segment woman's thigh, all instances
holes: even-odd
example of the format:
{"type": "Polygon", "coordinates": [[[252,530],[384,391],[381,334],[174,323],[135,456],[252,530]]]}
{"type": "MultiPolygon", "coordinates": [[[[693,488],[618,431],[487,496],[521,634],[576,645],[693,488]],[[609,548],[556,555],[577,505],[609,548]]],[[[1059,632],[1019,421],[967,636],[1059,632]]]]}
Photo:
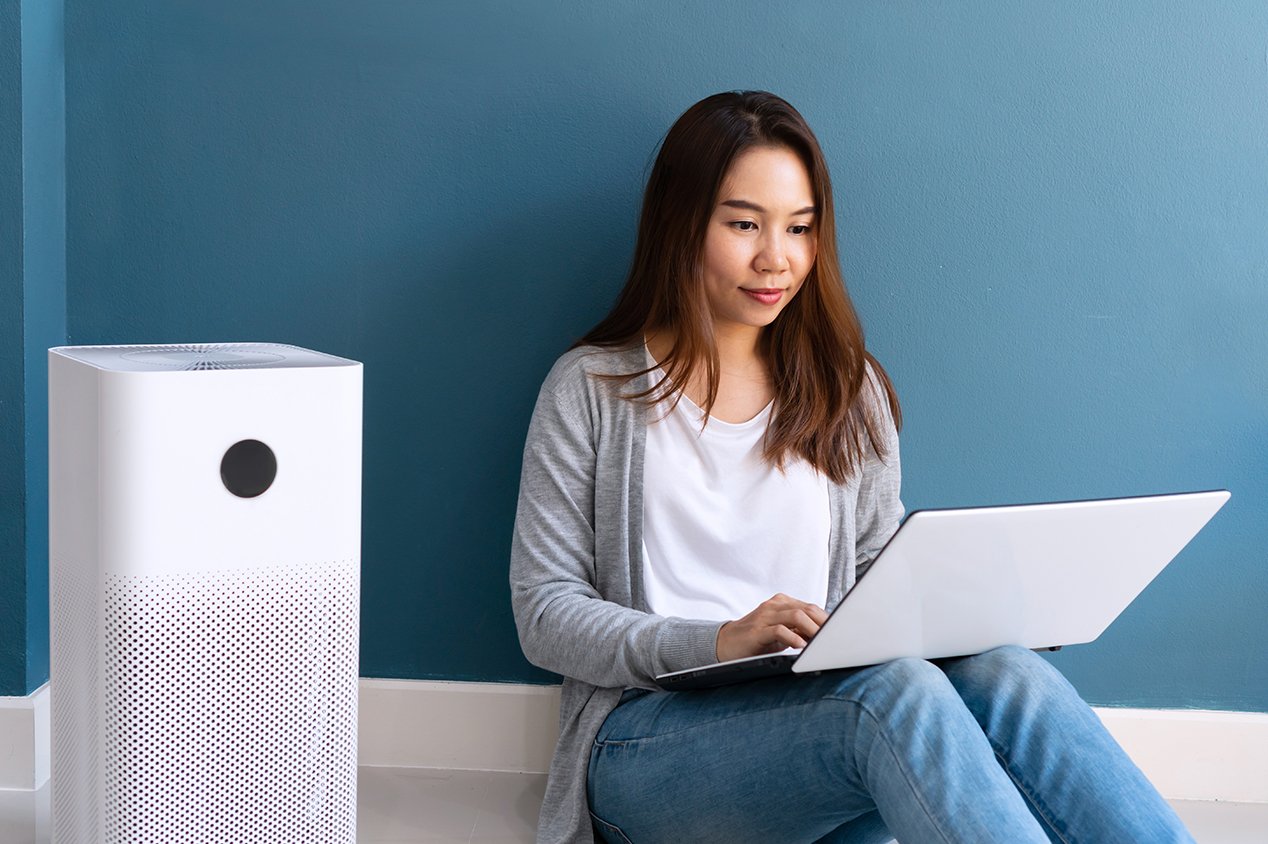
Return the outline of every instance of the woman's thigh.
{"type": "MultiPolygon", "coordinates": [[[[868,710],[889,708],[892,701],[924,684],[934,691],[924,696],[960,702],[939,670],[920,660],[903,660],[884,665],[811,677],[782,677],[708,690],[677,693],[651,692],[626,700],[606,719],[592,751],[589,775],[590,806],[598,826],[613,841],[719,840],[775,842],[816,841],[853,820],[863,820],[877,808],[860,769],[858,747],[871,741],[878,728],[868,710]]],[[[889,840],[882,823],[859,823],[862,843],[889,840]]]]}

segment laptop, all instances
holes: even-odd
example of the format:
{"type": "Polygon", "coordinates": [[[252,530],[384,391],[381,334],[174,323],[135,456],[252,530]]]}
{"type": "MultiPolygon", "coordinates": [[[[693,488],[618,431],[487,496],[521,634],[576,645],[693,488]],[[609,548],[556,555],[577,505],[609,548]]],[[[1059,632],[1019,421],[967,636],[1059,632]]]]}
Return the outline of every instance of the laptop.
{"type": "Polygon", "coordinates": [[[1151,496],[972,508],[913,511],[804,649],[717,663],[660,675],[655,682],[667,691],[707,688],[787,673],[810,673],[872,665],[904,657],[934,659],[977,654],[1005,644],[1051,650],[1095,640],[1230,499],[1226,490],[1151,496]]]}

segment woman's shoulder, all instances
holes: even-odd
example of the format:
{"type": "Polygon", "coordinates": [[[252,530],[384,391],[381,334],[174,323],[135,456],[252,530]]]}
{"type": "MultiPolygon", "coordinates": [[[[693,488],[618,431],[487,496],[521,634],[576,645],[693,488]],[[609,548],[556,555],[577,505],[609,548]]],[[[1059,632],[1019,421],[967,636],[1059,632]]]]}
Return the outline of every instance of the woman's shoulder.
{"type": "Polygon", "coordinates": [[[647,367],[645,348],[641,344],[617,348],[593,346],[580,346],[572,348],[556,360],[545,380],[542,390],[553,392],[588,391],[606,376],[620,376],[633,374],[647,367]]]}
{"type": "Polygon", "coordinates": [[[896,417],[897,405],[896,395],[891,401],[893,388],[888,375],[881,363],[868,355],[870,359],[866,361],[863,382],[859,395],[865,413],[874,420],[887,445],[887,451],[892,449],[898,438],[898,428],[900,417],[896,417]]]}
{"type": "Polygon", "coordinates": [[[871,406],[881,405],[888,406],[889,400],[890,381],[887,371],[875,357],[868,353],[864,361],[864,372],[860,392],[860,398],[871,406]]]}
{"type": "Polygon", "coordinates": [[[622,388],[627,382],[622,376],[630,375],[648,367],[643,346],[619,349],[590,346],[580,346],[570,350],[556,360],[540,389],[534,415],[541,425],[551,418],[566,426],[593,427],[599,419],[615,414],[614,418],[623,418],[624,414],[637,412],[634,405],[622,399],[622,388]]]}

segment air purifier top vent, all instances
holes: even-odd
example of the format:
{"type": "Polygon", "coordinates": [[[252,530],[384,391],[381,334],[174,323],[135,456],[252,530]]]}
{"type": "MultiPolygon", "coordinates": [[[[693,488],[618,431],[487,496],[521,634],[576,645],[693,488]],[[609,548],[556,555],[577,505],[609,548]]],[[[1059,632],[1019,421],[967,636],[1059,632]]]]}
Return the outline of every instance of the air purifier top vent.
{"type": "Polygon", "coordinates": [[[355,366],[358,362],[290,345],[263,343],[221,343],[203,344],[57,347],[49,350],[104,370],[136,372],[218,370],[355,366]]]}

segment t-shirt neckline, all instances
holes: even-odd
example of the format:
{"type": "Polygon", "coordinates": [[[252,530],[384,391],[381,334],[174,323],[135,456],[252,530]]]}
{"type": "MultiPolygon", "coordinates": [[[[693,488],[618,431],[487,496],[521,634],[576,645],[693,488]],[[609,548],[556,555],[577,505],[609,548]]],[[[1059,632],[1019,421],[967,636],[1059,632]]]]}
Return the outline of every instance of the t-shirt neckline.
{"type": "MultiPolygon", "coordinates": [[[[683,392],[679,393],[680,403],[684,403],[693,413],[697,421],[703,420],[707,416],[710,425],[722,426],[726,430],[734,431],[738,433],[760,424],[764,426],[769,418],[774,404],[774,398],[769,402],[750,419],[742,422],[729,422],[707,414],[692,400],[683,392]]],[[[667,375],[650,351],[644,340],[643,348],[649,364],[654,367],[653,375],[659,379],[668,379],[667,375]]]]}

